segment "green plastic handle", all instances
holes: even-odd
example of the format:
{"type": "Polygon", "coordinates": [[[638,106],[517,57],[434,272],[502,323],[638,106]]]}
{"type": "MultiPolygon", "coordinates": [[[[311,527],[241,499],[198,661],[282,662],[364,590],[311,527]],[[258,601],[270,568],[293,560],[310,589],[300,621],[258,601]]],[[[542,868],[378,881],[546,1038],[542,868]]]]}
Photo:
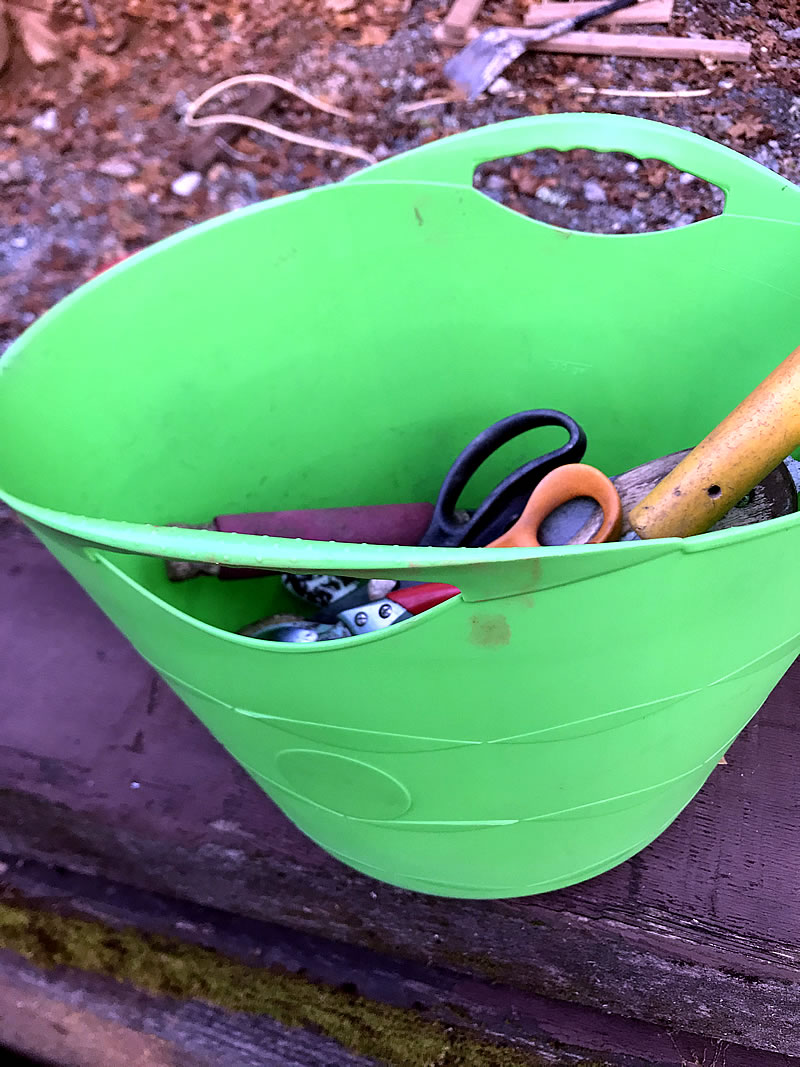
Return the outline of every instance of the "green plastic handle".
{"type": "Polygon", "coordinates": [[[563,558],[569,557],[570,581],[582,580],[632,565],[681,548],[682,542],[672,539],[645,542],[515,549],[381,546],[242,535],[180,527],[137,524],[72,515],[24,502],[6,494],[6,502],[26,518],[27,524],[44,539],[54,540],[101,563],[107,550],[168,558],[218,562],[230,566],[256,567],[298,573],[329,573],[364,578],[380,577],[456,584],[465,600],[489,600],[564,583],[563,558]]]}
{"type": "Polygon", "coordinates": [[[370,167],[352,176],[349,181],[371,182],[396,181],[432,182],[472,187],[475,167],[490,160],[544,148],[566,151],[581,147],[601,152],[623,152],[640,159],[656,158],[720,187],[726,193],[725,213],[800,222],[800,190],[787,180],[737,152],[677,127],[654,121],[615,114],[567,113],[518,119],[479,128],[453,137],[446,137],[370,167]]]}

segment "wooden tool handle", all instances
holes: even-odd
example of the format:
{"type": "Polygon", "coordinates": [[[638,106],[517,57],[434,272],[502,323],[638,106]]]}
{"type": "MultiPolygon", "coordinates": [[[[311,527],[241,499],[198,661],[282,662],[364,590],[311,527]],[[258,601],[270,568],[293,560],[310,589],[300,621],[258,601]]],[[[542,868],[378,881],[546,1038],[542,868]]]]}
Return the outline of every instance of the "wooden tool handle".
{"type": "Polygon", "coordinates": [[[685,537],[706,532],[800,444],[800,348],[797,348],[629,513],[631,528],[642,538],[685,537]]]}
{"type": "Polygon", "coordinates": [[[539,547],[538,533],[540,525],[547,516],[558,507],[576,498],[587,497],[596,500],[603,510],[603,521],[599,530],[585,543],[596,543],[618,540],[621,532],[622,510],[619,496],[611,480],[598,469],[586,464],[565,464],[557,468],[544,477],[534,490],[520,518],[506,533],[491,543],[488,547],[506,547],[510,548],[539,547]]]}
{"type": "MultiPolygon", "coordinates": [[[[753,524],[796,512],[798,508],[797,486],[783,461],[727,513],[710,528],[716,530],[737,526],[753,524]]],[[[631,531],[629,519],[630,513],[692,450],[686,449],[654,460],[611,478],[620,497],[623,515],[621,539],[631,531]]],[[[591,516],[569,540],[569,544],[586,544],[602,522],[602,512],[597,507],[591,516]]]]}

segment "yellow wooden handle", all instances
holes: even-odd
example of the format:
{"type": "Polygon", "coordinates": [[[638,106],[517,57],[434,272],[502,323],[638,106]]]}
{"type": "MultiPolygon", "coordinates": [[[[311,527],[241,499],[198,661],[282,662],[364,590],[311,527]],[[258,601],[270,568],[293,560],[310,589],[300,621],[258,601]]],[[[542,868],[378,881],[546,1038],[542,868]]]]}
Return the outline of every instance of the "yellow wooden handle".
{"type": "Polygon", "coordinates": [[[643,539],[663,537],[686,537],[706,532],[800,444],[800,348],[797,348],[628,514],[630,526],[643,539]]]}

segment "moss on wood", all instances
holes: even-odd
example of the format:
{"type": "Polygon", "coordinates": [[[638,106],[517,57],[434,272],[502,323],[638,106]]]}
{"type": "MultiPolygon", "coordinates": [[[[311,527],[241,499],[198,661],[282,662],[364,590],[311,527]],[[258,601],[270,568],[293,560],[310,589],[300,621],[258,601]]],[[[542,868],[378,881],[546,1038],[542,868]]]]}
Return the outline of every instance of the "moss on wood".
{"type": "Polygon", "coordinates": [[[43,969],[63,966],[114,978],[150,993],[184,999],[198,999],[232,1011],[267,1015],[290,1027],[298,1027],[322,1034],[357,1053],[397,1067],[537,1067],[544,1062],[529,1050],[489,1043],[462,1029],[424,1018],[421,1013],[372,1001],[346,989],[316,983],[300,975],[251,966],[207,948],[129,929],[117,930],[98,922],[43,911],[20,900],[0,902],[0,945],[19,954],[43,969]]]}

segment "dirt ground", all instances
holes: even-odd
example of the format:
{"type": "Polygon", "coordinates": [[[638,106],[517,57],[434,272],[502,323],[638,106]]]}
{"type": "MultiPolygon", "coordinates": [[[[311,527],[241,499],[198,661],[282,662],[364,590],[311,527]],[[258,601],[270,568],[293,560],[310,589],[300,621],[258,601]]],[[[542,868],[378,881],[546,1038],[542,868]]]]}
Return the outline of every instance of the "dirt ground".
{"type": "MultiPolygon", "coordinates": [[[[279,141],[266,134],[244,130],[217,161],[197,173],[190,157],[209,132],[187,128],[183,118],[188,102],[215,82],[242,72],[264,72],[283,77],[353,115],[348,119],[318,112],[295,98],[282,95],[266,117],[285,128],[365,149],[379,158],[492,121],[563,111],[614,111],[667,121],[731,146],[791,180],[800,182],[800,5],[794,0],[677,0],[670,28],[648,27],[641,32],[740,38],[754,45],[748,64],[527,55],[507,71],[506,82],[473,103],[445,103],[403,114],[401,106],[448,93],[441,64],[454,50],[440,47],[431,36],[451,0],[153,0],[59,0],[57,29],[65,54],[59,63],[36,70],[18,42],[0,81],[0,351],[45,310],[106,264],[191,224],[250,203],[336,180],[364,165],[357,160],[279,141]],[[586,87],[634,90],[711,90],[704,96],[653,98],[588,95],[586,87]]],[[[485,192],[545,221],[576,228],[623,233],[683,224],[721,210],[720,192],[661,163],[577,151],[563,155],[544,151],[519,160],[486,164],[475,180],[485,192]]],[[[520,0],[487,0],[485,18],[519,23],[527,5],[520,0]]]]}

